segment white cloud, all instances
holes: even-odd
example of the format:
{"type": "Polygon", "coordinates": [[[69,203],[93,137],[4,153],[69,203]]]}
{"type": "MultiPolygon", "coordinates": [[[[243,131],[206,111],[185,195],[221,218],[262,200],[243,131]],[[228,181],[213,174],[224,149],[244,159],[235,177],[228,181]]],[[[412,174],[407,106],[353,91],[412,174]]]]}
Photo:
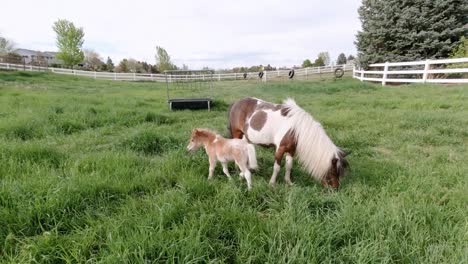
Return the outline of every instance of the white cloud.
{"type": "Polygon", "coordinates": [[[337,0],[320,1],[316,0],[270,1],[220,1],[210,0],[188,1],[118,1],[114,0],[96,1],[24,0],[2,2],[2,10],[17,10],[13,12],[2,12],[0,19],[0,32],[15,41],[19,47],[43,50],[55,50],[55,35],[52,29],[53,22],[60,18],[65,18],[84,28],[85,34],[85,47],[96,50],[104,57],[110,56],[115,61],[127,57],[154,62],[155,45],[160,45],[166,49],[178,65],[184,63],[195,68],[206,66],[221,68],[259,64],[270,64],[276,66],[287,66],[298,65],[306,58],[314,59],[319,51],[329,51],[333,59],[341,52],[355,53],[354,37],[360,26],[357,13],[360,0],[341,1],[337,0]]]}

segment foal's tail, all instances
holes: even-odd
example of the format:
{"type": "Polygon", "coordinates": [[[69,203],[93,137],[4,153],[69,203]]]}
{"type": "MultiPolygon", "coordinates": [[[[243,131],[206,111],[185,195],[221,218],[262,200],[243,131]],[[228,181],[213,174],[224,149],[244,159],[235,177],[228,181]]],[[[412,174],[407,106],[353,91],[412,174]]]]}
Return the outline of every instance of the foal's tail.
{"type": "Polygon", "coordinates": [[[249,169],[257,169],[258,167],[257,163],[256,154],[255,148],[253,144],[249,144],[247,145],[248,155],[248,161],[249,169]]]}

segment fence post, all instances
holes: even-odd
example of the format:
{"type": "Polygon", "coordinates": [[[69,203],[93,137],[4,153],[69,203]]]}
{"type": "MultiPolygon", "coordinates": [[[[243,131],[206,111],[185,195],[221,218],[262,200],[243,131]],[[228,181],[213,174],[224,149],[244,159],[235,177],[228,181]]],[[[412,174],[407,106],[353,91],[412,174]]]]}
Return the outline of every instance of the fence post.
{"type": "Polygon", "coordinates": [[[94,71],[94,79],[98,78],[97,77],[97,73],[98,72],[94,71]]]}
{"type": "Polygon", "coordinates": [[[429,60],[427,60],[426,59],[425,64],[423,75],[423,83],[427,83],[426,82],[428,78],[428,73],[430,66],[429,60]]]}
{"type": "Polygon", "coordinates": [[[117,78],[117,74],[118,73],[114,72],[114,80],[118,79],[117,78]]]}
{"type": "Polygon", "coordinates": [[[7,63],[7,69],[11,68],[10,67],[9,63],[7,63]]]}
{"type": "Polygon", "coordinates": [[[219,73],[218,75],[218,81],[222,80],[221,79],[221,75],[219,73]]]}
{"type": "Polygon", "coordinates": [[[360,70],[361,71],[360,74],[360,79],[362,83],[364,76],[364,71],[361,67],[360,70]]]}
{"type": "Polygon", "coordinates": [[[136,73],[134,71],[133,76],[133,80],[136,80],[136,73]]]}
{"type": "Polygon", "coordinates": [[[280,77],[280,72],[279,67],[277,71],[277,76],[280,77]]]}
{"type": "Polygon", "coordinates": [[[305,68],[305,76],[307,80],[308,78],[308,68],[305,68]]]}
{"type": "Polygon", "coordinates": [[[384,71],[382,79],[382,85],[385,86],[386,84],[387,77],[388,67],[388,62],[385,62],[384,71]]]}
{"type": "Polygon", "coordinates": [[[266,82],[267,82],[267,71],[264,71],[264,77],[263,81],[266,82]]]}

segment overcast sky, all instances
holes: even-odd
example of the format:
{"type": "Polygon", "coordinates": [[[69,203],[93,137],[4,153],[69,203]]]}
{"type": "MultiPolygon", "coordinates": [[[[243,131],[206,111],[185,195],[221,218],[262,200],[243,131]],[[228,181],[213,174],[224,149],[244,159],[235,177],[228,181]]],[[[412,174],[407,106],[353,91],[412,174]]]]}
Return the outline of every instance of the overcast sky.
{"type": "Polygon", "coordinates": [[[300,65],[306,57],[313,61],[320,51],[329,51],[333,61],[341,51],[347,55],[357,53],[354,45],[355,35],[360,28],[357,10],[361,0],[338,0],[244,1],[186,0],[151,1],[87,0],[76,1],[56,0],[6,0],[1,3],[0,33],[15,42],[17,47],[45,51],[56,51],[55,34],[52,29],[53,22],[60,18],[69,20],[79,27],[83,27],[85,34],[84,48],[94,49],[105,58],[109,55],[116,63],[123,58],[132,58],[154,63],[155,45],[164,47],[177,65],[187,64],[191,68],[200,68],[206,66],[218,69],[239,66],[263,65],[286,66],[300,65]]]}

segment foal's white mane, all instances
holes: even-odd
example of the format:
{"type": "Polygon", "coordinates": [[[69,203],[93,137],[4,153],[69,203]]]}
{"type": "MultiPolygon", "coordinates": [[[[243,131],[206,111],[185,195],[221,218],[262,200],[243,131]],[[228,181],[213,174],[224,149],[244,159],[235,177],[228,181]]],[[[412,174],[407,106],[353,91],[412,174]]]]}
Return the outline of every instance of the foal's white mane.
{"type": "Polygon", "coordinates": [[[327,135],[320,123],[314,120],[312,116],[296,104],[295,100],[289,98],[284,101],[284,105],[290,109],[288,116],[289,116],[297,143],[296,150],[299,160],[306,170],[319,180],[323,179],[326,175],[331,166],[331,162],[334,157],[338,159],[341,151],[331,140],[327,135]]]}

